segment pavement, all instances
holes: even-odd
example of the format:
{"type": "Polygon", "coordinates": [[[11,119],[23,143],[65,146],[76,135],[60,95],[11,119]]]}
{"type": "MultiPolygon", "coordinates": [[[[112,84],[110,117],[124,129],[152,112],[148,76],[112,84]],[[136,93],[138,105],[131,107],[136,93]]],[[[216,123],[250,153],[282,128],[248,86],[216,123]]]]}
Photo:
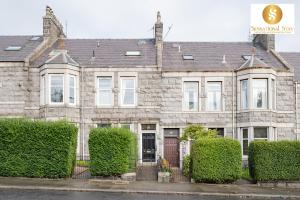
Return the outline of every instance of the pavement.
{"type": "Polygon", "coordinates": [[[18,190],[22,191],[27,190],[67,191],[72,192],[97,192],[116,193],[137,194],[160,195],[192,195],[209,196],[249,198],[280,198],[300,199],[300,189],[273,188],[265,188],[252,184],[243,184],[239,185],[235,184],[208,184],[176,183],[161,183],[146,181],[127,182],[91,179],[92,180],[80,179],[49,179],[27,178],[0,177],[0,190],[6,189],[7,190],[18,190]]]}

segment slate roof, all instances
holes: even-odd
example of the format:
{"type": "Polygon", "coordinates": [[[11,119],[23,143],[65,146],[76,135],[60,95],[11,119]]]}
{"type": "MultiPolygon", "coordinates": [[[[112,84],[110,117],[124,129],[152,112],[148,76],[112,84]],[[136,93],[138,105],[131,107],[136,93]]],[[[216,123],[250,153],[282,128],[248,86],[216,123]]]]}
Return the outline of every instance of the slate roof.
{"type": "MultiPolygon", "coordinates": [[[[252,55],[252,42],[164,42],[163,51],[163,71],[231,71],[233,66],[236,69],[242,66],[246,61],[241,55],[252,55]],[[183,54],[193,55],[194,60],[183,60],[183,54]],[[222,64],[223,55],[226,55],[226,64],[222,64]]],[[[63,45],[72,60],[82,66],[99,67],[131,67],[152,65],[156,65],[156,52],[154,39],[65,39],[63,45]],[[141,51],[141,56],[125,56],[126,51],[141,51]]],[[[32,52],[32,50],[42,42],[42,39],[37,41],[30,41],[31,36],[0,36],[0,61],[21,61],[32,52]],[[24,47],[19,51],[3,51],[8,45],[20,45],[24,47]]],[[[256,57],[262,60],[266,65],[282,70],[286,70],[282,64],[272,54],[257,46],[256,53],[256,57]]],[[[39,66],[51,58],[49,55],[52,50],[59,49],[59,41],[43,53],[34,64],[39,66]]]]}
{"type": "Polygon", "coordinates": [[[29,40],[34,37],[36,36],[0,36],[0,62],[3,61],[13,61],[11,62],[20,61],[24,61],[26,57],[32,53],[35,48],[41,43],[43,39],[42,37],[37,40],[29,40]],[[5,49],[10,46],[19,46],[23,47],[20,50],[16,51],[6,51],[5,49]]]}
{"type": "Polygon", "coordinates": [[[65,47],[68,51],[68,54],[76,61],[82,65],[90,66],[103,67],[127,67],[149,65],[156,65],[156,52],[153,39],[65,39],[65,47]],[[141,51],[141,56],[125,56],[126,51],[141,51]],[[95,56],[93,59],[93,51],[95,56]]]}
{"type": "MultiPolygon", "coordinates": [[[[163,61],[163,69],[166,71],[230,71],[233,66],[236,69],[243,65],[247,61],[242,58],[242,55],[252,55],[252,49],[253,47],[251,42],[164,42],[163,61]],[[182,57],[183,54],[190,54],[194,56],[194,60],[183,60],[182,57]],[[227,67],[222,63],[223,55],[227,55],[226,56],[227,67]],[[178,51],[180,45],[180,52],[178,51]]],[[[262,60],[266,64],[277,69],[285,69],[281,62],[278,61],[272,54],[257,46],[256,49],[256,57],[262,60]]]]}
{"type": "Polygon", "coordinates": [[[251,55],[249,59],[241,66],[236,70],[239,70],[251,68],[270,68],[270,66],[263,62],[263,61],[253,54],[254,55],[251,55]]]}
{"type": "Polygon", "coordinates": [[[288,63],[294,67],[295,79],[296,80],[300,81],[300,52],[280,52],[280,54],[288,63]]]}

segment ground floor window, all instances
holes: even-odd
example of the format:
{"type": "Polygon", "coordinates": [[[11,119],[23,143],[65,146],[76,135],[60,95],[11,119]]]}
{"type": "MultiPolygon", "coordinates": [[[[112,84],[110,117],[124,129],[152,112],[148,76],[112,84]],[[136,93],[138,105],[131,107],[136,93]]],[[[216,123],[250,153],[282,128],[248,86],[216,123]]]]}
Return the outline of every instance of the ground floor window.
{"type": "Polygon", "coordinates": [[[224,128],[207,128],[210,130],[216,130],[217,131],[217,135],[220,137],[224,137],[225,136],[224,132],[225,134],[224,128]]]}
{"type": "Polygon", "coordinates": [[[98,123],[97,126],[97,128],[108,128],[112,127],[112,124],[110,123],[98,123]]]}
{"type": "Polygon", "coordinates": [[[272,127],[242,127],[240,130],[240,137],[243,155],[244,156],[248,156],[248,147],[250,142],[256,140],[263,140],[267,141],[270,140],[274,140],[275,136],[276,128],[272,127]]]}

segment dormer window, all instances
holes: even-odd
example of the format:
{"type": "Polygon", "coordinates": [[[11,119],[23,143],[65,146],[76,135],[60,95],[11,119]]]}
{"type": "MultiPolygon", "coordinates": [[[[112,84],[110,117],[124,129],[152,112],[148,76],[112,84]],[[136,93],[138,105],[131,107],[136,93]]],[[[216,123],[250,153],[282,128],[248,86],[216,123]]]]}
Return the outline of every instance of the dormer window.
{"type": "Polygon", "coordinates": [[[181,57],[183,57],[183,60],[194,60],[194,59],[193,55],[187,54],[185,54],[181,57]]]}
{"type": "Polygon", "coordinates": [[[9,46],[4,50],[9,51],[17,51],[21,50],[22,47],[20,46],[9,46]]]}
{"type": "Polygon", "coordinates": [[[128,56],[141,56],[141,52],[139,51],[126,51],[125,55],[128,56]]]}

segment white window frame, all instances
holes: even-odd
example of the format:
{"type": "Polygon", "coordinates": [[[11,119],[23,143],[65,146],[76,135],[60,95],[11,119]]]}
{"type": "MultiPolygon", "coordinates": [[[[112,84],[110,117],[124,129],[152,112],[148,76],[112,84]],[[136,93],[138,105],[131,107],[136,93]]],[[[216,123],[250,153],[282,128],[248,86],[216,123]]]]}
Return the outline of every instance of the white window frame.
{"type": "Polygon", "coordinates": [[[74,75],[69,74],[68,77],[68,87],[67,85],[68,89],[68,103],[71,105],[76,105],[77,99],[77,83],[76,76],[74,75]],[[70,79],[73,78],[74,78],[74,88],[73,86],[74,92],[74,103],[71,103],[70,100],[70,89],[71,91],[70,83],[70,79]]]}
{"type": "MultiPolygon", "coordinates": [[[[250,140],[251,136],[250,138],[250,127],[242,127],[240,130],[240,136],[241,144],[242,156],[243,158],[248,157],[248,155],[244,155],[243,143],[245,139],[246,140],[249,142],[247,142],[248,144],[248,148],[249,148],[250,140]],[[248,137],[246,138],[244,138],[243,134],[243,130],[247,130],[248,132],[248,137]]],[[[249,153],[249,149],[248,150],[249,153]]]]}
{"type": "MultiPolygon", "coordinates": [[[[99,107],[113,107],[114,105],[114,80],[113,75],[108,75],[102,74],[104,75],[100,75],[96,77],[96,84],[97,92],[96,101],[96,105],[99,107]],[[111,103],[109,104],[100,104],[100,95],[101,91],[100,91],[101,89],[99,85],[101,79],[106,79],[109,78],[111,79],[111,87],[110,92],[111,90],[111,103]]],[[[106,89],[104,90],[108,91],[108,89],[106,89]]]]}
{"type": "Polygon", "coordinates": [[[61,105],[65,103],[65,75],[63,74],[49,74],[49,84],[48,88],[49,102],[51,105],[61,105]],[[53,76],[61,76],[63,81],[62,85],[63,91],[63,98],[62,102],[52,102],[51,95],[51,81],[53,76]]]}
{"type": "Polygon", "coordinates": [[[220,112],[224,111],[225,105],[224,99],[225,99],[223,94],[224,94],[225,89],[224,84],[224,77],[208,77],[206,78],[205,79],[205,95],[206,93],[205,98],[206,96],[205,101],[205,107],[207,112],[220,112]],[[220,109],[218,110],[210,110],[208,106],[208,82],[220,82],[221,84],[221,94],[220,105],[220,109]]]}
{"type": "Polygon", "coordinates": [[[122,107],[135,107],[137,104],[137,76],[130,76],[122,75],[120,76],[119,77],[119,83],[120,87],[118,88],[120,88],[119,93],[119,105],[122,107]],[[134,85],[133,90],[134,92],[133,99],[134,97],[133,102],[134,100],[133,104],[124,104],[123,101],[123,79],[132,79],[134,81],[134,85]]]}
{"type": "Polygon", "coordinates": [[[182,80],[182,111],[187,112],[199,112],[201,109],[201,96],[200,98],[201,91],[201,78],[199,77],[183,77],[182,80]],[[185,103],[184,92],[185,94],[184,87],[184,83],[187,82],[197,82],[198,84],[198,91],[197,89],[198,95],[198,102],[197,106],[198,108],[194,110],[190,110],[185,108],[185,103]]]}
{"type": "Polygon", "coordinates": [[[131,132],[135,132],[134,128],[134,124],[132,123],[119,123],[118,126],[120,128],[122,128],[122,125],[129,125],[130,128],[129,128],[131,132]]]}

